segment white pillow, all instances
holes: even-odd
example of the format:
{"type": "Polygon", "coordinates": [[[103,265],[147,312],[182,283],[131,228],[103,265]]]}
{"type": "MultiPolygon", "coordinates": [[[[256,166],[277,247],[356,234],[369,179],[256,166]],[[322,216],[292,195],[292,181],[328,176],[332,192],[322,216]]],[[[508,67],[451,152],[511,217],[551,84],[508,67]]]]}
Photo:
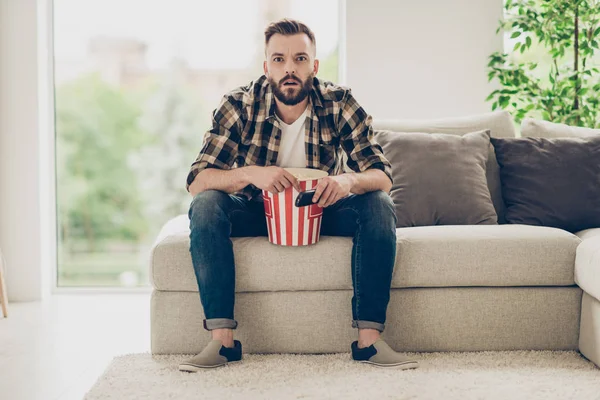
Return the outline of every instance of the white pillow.
{"type": "Polygon", "coordinates": [[[582,138],[596,135],[600,135],[600,129],[594,129],[582,127],[572,126],[560,123],[556,123],[548,121],[529,118],[525,118],[522,122],[521,127],[521,136],[524,137],[551,138],[560,138],[571,137],[582,138]]]}

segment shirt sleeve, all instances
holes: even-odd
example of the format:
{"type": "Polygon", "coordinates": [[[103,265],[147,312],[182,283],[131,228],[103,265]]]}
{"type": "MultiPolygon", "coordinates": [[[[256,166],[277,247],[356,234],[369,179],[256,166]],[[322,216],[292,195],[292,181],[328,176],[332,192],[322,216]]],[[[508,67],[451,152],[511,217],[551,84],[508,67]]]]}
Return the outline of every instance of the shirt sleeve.
{"type": "Polygon", "coordinates": [[[343,149],[347,155],[347,164],[349,168],[356,172],[363,172],[369,169],[375,168],[383,171],[393,184],[391,164],[384,155],[381,147],[373,138],[372,117],[365,112],[352,95],[349,88],[341,105],[338,127],[340,134],[340,142],[343,149]]]}
{"type": "Polygon", "coordinates": [[[213,110],[212,123],[212,128],[205,133],[203,145],[196,159],[192,164],[187,177],[186,188],[189,193],[189,187],[199,172],[207,168],[215,168],[225,170],[231,169],[237,155],[240,138],[241,114],[240,108],[236,105],[235,101],[232,97],[225,95],[217,109],[213,110]]]}

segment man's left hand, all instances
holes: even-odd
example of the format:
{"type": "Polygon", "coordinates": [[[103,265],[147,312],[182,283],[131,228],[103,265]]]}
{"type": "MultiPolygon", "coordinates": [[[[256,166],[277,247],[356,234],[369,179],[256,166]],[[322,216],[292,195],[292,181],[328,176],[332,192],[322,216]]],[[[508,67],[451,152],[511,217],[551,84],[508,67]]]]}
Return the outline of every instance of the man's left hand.
{"type": "Polygon", "coordinates": [[[320,179],[318,184],[317,184],[315,193],[313,196],[313,203],[317,203],[321,207],[327,207],[335,203],[339,200],[349,195],[351,189],[353,185],[353,179],[348,175],[338,175],[334,176],[328,176],[320,179]]]}

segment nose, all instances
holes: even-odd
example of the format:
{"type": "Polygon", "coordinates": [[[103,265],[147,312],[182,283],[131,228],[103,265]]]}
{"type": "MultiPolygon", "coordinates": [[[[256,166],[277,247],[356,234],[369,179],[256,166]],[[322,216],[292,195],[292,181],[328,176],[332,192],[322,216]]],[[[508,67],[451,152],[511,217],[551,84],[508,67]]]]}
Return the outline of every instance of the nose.
{"type": "Polygon", "coordinates": [[[286,60],[285,69],[286,75],[294,75],[295,73],[295,65],[293,61],[294,60],[288,60],[287,62],[286,60]]]}

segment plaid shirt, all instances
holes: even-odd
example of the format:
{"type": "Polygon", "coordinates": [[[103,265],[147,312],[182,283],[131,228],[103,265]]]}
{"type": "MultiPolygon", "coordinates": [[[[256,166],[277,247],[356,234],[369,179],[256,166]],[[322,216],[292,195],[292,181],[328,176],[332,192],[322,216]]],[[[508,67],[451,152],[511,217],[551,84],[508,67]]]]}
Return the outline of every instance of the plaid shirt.
{"type": "MultiPolygon", "coordinates": [[[[276,165],[282,129],[275,115],[276,106],[273,91],[265,75],[245,86],[237,88],[225,95],[212,117],[212,128],[205,134],[203,146],[198,156],[191,166],[186,185],[187,191],[199,172],[207,168],[216,168],[224,170],[252,165],[265,166],[276,165]]],[[[307,120],[304,125],[306,167],[326,171],[330,175],[338,175],[344,173],[344,162],[352,171],[361,172],[374,168],[384,171],[392,182],[391,164],[384,156],[381,146],[373,140],[372,119],[356,101],[348,88],[322,81],[315,77],[309,99],[307,120]]],[[[262,199],[262,190],[251,184],[234,194],[246,197],[249,200],[262,199]]]]}

